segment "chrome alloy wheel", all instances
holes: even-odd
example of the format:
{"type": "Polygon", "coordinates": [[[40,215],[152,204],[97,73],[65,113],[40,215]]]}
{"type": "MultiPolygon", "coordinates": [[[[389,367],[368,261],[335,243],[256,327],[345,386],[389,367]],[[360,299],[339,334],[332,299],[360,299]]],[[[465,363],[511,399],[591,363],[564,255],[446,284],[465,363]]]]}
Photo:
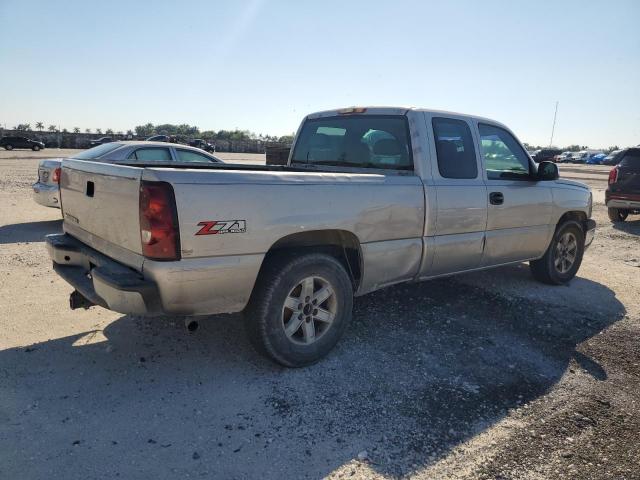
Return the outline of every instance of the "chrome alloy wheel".
{"type": "Polygon", "coordinates": [[[565,232],[559,239],[556,245],[555,249],[554,264],[557,271],[562,274],[566,273],[574,266],[578,251],[578,242],[574,233],[570,232],[565,232]]]}
{"type": "Polygon", "coordinates": [[[282,326],[287,337],[294,343],[305,345],[312,344],[324,335],[330,328],[337,313],[337,301],[335,293],[330,283],[321,277],[314,276],[305,278],[294,287],[286,297],[282,312],[282,326]]]}

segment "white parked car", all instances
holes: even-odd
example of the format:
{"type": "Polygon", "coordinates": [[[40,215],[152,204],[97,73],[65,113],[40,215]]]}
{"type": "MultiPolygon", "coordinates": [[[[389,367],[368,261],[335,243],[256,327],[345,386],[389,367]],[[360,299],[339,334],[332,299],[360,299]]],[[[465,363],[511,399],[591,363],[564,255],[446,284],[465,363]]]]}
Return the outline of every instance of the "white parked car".
{"type": "Polygon", "coordinates": [[[47,159],[40,161],[38,168],[38,181],[32,186],[33,190],[33,199],[39,204],[47,207],[60,208],[59,183],[62,158],[55,158],[53,159],[47,159]]]}
{"type": "MultiPolygon", "coordinates": [[[[115,163],[129,163],[152,162],[157,165],[186,164],[208,164],[223,163],[221,159],[199,149],[189,146],[163,142],[133,141],[125,142],[112,142],[101,144],[88,150],[80,151],[72,156],[71,159],[115,163]]],[[[42,160],[38,168],[38,180],[33,186],[34,198],[37,203],[49,207],[60,208],[59,187],[60,169],[63,158],[42,160]]]]}

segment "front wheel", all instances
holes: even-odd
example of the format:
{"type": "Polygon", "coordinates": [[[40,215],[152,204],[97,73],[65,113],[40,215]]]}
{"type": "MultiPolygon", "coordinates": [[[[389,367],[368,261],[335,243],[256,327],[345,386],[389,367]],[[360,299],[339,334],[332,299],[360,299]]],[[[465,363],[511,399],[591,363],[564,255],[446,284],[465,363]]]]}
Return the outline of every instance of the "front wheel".
{"type": "Polygon", "coordinates": [[[13,149],[13,146],[9,144],[8,144],[4,146],[5,150],[9,150],[9,151],[13,149]]]}
{"type": "Polygon", "coordinates": [[[624,222],[628,216],[628,211],[623,209],[615,208],[608,208],[608,215],[610,220],[615,223],[622,222],[624,222]]]}
{"type": "Polygon", "coordinates": [[[350,278],[341,263],[331,255],[313,254],[269,259],[261,272],[248,306],[244,314],[245,327],[252,343],[259,352],[287,367],[302,367],[316,362],[329,353],[341,337],[351,318],[353,298],[353,290],[350,278]]]}
{"type": "Polygon", "coordinates": [[[577,222],[573,221],[569,221],[558,226],[550,245],[542,258],[535,260],[529,262],[531,271],[535,279],[541,282],[554,285],[560,285],[569,282],[576,274],[581,264],[585,248],[584,245],[584,232],[581,225],[577,222]]]}
{"type": "Polygon", "coordinates": [[[39,152],[40,148],[38,145],[34,145],[33,147],[32,145],[32,150],[37,152],[38,150],[39,152]]]}

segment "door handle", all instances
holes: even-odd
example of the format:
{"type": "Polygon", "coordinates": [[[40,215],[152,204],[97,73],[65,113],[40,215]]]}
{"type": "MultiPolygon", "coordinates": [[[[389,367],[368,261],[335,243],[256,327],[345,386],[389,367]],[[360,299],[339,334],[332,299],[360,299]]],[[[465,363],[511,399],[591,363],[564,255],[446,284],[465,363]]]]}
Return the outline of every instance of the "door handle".
{"type": "Polygon", "coordinates": [[[489,196],[489,200],[492,205],[502,205],[504,201],[504,196],[502,192],[491,192],[489,196]]]}

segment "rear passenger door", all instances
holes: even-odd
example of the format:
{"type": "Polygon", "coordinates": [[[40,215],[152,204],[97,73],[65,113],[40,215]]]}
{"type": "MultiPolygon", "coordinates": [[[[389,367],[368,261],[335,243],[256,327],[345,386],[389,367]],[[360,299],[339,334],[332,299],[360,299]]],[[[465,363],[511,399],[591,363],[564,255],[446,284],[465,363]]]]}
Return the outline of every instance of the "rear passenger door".
{"type": "Polygon", "coordinates": [[[478,123],[478,131],[488,194],[486,200],[488,208],[486,242],[482,265],[487,266],[532,259],[543,255],[548,245],[554,226],[550,225],[553,207],[551,188],[552,182],[540,182],[535,179],[535,168],[521,145],[510,132],[500,126],[487,123],[478,123]]]}
{"type": "Polygon", "coordinates": [[[159,163],[167,163],[173,161],[170,149],[167,147],[143,147],[135,150],[130,154],[128,158],[142,163],[158,162],[159,163]]]}
{"type": "Polygon", "coordinates": [[[431,156],[436,158],[436,162],[432,162],[432,176],[437,198],[433,262],[426,272],[427,276],[446,274],[477,268],[481,263],[487,218],[486,186],[483,178],[473,136],[473,126],[465,117],[441,116],[426,114],[427,128],[432,131],[434,140],[431,156]]]}

